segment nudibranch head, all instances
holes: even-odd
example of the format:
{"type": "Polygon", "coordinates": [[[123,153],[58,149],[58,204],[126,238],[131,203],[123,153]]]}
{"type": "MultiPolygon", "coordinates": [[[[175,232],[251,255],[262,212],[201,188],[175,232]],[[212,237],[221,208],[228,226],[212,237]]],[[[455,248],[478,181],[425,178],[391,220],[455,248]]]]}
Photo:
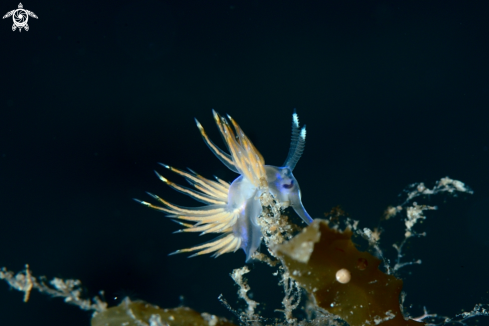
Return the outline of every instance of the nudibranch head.
{"type": "Polygon", "coordinates": [[[156,172],[157,177],[174,189],[185,194],[207,205],[199,207],[184,207],[173,204],[155,195],[149,194],[163,206],[157,206],[145,201],[135,200],[142,204],[165,213],[167,217],[171,218],[184,227],[179,232],[222,233],[219,237],[200,245],[186,249],[178,250],[171,254],[187,252],[195,252],[191,257],[204,254],[212,253],[214,257],[230,252],[234,252],[241,248],[245,251],[248,261],[252,255],[259,247],[262,239],[262,235],[259,219],[262,213],[262,205],[258,197],[265,191],[269,191],[283,208],[291,206],[300,217],[308,224],[313,221],[302,205],[300,188],[292,172],[304,149],[306,132],[305,126],[300,130],[298,116],[294,110],[292,129],[292,140],[288,156],[283,167],[265,165],[263,157],[238,125],[229,115],[226,119],[213,110],[213,115],[217,126],[223,138],[229,153],[227,153],[218,147],[210,140],[201,124],[196,119],[196,124],[206,144],[222,163],[239,176],[230,184],[218,178],[210,180],[192,171],[188,172],[180,170],[164,164],[162,166],[184,177],[195,189],[186,187],[173,183],[156,172]]]}

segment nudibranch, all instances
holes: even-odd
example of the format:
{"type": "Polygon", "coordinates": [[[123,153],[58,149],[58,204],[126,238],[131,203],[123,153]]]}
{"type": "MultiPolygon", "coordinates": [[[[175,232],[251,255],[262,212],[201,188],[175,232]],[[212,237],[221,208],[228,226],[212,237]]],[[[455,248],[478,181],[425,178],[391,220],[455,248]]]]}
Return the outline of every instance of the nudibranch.
{"type": "Polygon", "coordinates": [[[214,119],[228,149],[229,154],[218,147],[210,140],[201,124],[195,119],[198,128],[206,144],[222,163],[239,176],[230,184],[217,177],[213,180],[207,179],[191,170],[187,172],[159,163],[164,167],[184,177],[195,189],[182,186],[172,182],[155,171],[159,179],[174,189],[207,205],[199,207],[184,207],[173,204],[153,194],[147,193],[164,206],[159,206],[135,199],[141,204],[163,212],[185,228],[176,232],[222,233],[220,236],[206,243],[190,248],[178,250],[172,253],[195,252],[192,256],[213,253],[214,257],[230,252],[234,252],[241,248],[245,251],[247,261],[258,248],[262,240],[261,228],[258,220],[262,212],[262,205],[259,198],[263,191],[269,191],[283,208],[291,206],[305,223],[309,224],[313,221],[302,205],[300,187],[292,172],[304,150],[306,134],[305,126],[300,129],[298,116],[294,109],[292,128],[292,139],[288,155],[283,167],[266,165],[262,156],[239,126],[229,115],[226,119],[213,110],[214,119]]]}

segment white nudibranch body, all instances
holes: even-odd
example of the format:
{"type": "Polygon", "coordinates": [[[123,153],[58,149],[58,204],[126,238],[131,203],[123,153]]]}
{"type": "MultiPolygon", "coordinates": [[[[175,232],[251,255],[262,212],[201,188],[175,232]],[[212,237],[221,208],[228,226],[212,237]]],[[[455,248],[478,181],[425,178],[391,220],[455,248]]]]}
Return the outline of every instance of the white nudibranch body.
{"type": "Polygon", "coordinates": [[[190,170],[190,173],[162,164],[166,168],[184,177],[195,189],[189,188],[175,184],[156,172],[157,176],[164,182],[176,190],[185,194],[207,205],[200,207],[184,207],[175,205],[155,195],[149,194],[165,206],[157,206],[144,201],[136,200],[142,204],[163,212],[178,223],[185,227],[177,232],[221,233],[222,235],[206,243],[191,248],[178,250],[172,254],[187,252],[195,252],[193,256],[211,253],[216,257],[224,253],[233,252],[241,248],[245,251],[247,261],[258,248],[262,239],[261,227],[258,220],[262,212],[262,207],[259,197],[263,191],[269,191],[283,207],[292,207],[305,223],[309,224],[313,221],[302,205],[300,188],[292,172],[302,153],[305,145],[306,130],[305,126],[300,130],[298,116],[294,110],[292,128],[292,139],[288,155],[283,167],[264,165],[264,159],[238,125],[230,116],[226,119],[213,110],[214,118],[228,148],[229,154],[217,147],[208,137],[200,123],[195,120],[205,142],[214,154],[230,169],[240,175],[230,184],[216,177],[216,181],[205,178],[190,170]]]}

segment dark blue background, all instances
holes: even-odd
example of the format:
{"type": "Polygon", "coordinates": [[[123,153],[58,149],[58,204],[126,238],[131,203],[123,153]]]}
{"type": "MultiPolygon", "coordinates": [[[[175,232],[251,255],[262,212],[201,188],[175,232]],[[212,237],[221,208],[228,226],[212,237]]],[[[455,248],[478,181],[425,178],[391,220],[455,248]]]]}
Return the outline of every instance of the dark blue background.
{"type": "MultiPolygon", "coordinates": [[[[23,1],[24,8],[33,11],[40,19],[29,18],[30,31],[11,32],[11,18],[0,21],[0,265],[19,272],[27,262],[36,276],[80,278],[90,296],[103,289],[111,305],[127,295],[169,308],[183,303],[200,311],[232,316],[216,299],[221,292],[234,307],[239,307],[229,272],[245,263],[243,251],[216,259],[166,255],[174,250],[207,241],[194,235],[171,234],[179,227],[161,214],[136,204],[131,198],[147,199],[146,190],[182,205],[195,205],[191,200],[169,188],[154,176],[154,168],[176,183],[183,181],[157,165],[158,161],[181,168],[189,167],[208,177],[215,174],[231,182],[236,177],[213,156],[202,140],[192,118],[197,117],[217,144],[222,145],[211,115],[211,109],[234,116],[270,165],[281,165],[288,151],[291,116],[294,107],[308,129],[306,150],[294,172],[301,185],[304,205],[312,216],[319,217],[338,204],[365,227],[375,227],[386,206],[402,202],[397,196],[410,183],[424,181],[429,186],[446,175],[470,185],[476,193],[472,196],[425,198],[417,202],[440,205],[420,227],[429,237],[411,241],[406,259],[422,259],[424,264],[407,268],[402,274],[413,315],[420,315],[423,307],[450,317],[481,302],[489,303],[488,257],[489,251],[489,113],[489,9],[486,1],[162,1],[23,1]]],[[[6,283],[0,283],[0,325],[88,325],[90,314],[35,292],[25,305],[21,293],[9,290],[6,283]]],[[[252,276],[256,300],[268,302],[265,313],[273,317],[273,309],[280,308],[275,278],[268,275],[271,271],[257,264],[255,275],[266,274],[264,278],[252,276]]],[[[402,239],[402,229],[393,228],[381,245],[392,255],[391,242],[402,239]]],[[[17,1],[2,1],[1,15],[17,7],[17,1]]]]}

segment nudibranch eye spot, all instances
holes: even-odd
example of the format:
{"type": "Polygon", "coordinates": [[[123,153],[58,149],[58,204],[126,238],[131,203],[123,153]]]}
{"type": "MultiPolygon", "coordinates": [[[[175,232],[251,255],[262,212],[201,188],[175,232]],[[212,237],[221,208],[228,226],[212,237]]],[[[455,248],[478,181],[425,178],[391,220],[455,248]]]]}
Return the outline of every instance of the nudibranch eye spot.
{"type": "Polygon", "coordinates": [[[349,270],[344,268],[342,268],[336,272],[336,279],[339,283],[344,284],[348,283],[351,279],[351,274],[349,270]]]}
{"type": "Polygon", "coordinates": [[[293,180],[290,180],[290,184],[285,183],[281,186],[285,189],[291,189],[293,186],[293,180]]]}

